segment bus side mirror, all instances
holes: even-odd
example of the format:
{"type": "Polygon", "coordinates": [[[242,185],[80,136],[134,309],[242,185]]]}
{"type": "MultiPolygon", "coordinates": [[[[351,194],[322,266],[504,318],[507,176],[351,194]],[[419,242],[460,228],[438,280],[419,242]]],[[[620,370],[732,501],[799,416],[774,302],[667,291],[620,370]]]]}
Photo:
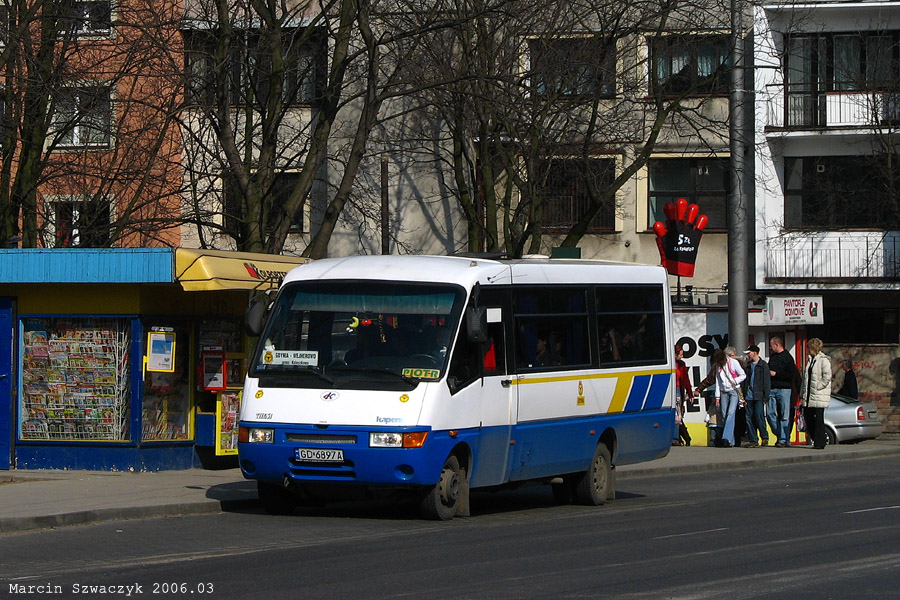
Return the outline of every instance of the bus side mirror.
{"type": "Polygon", "coordinates": [[[468,307],[466,310],[466,327],[467,337],[470,342],[479,344],[488,342],[488,332],[487,308],[483,307],[468,307]]]}
{"type": "Polygon", "coordinates": [[[258,337],[262,332],[268,305],[268,298],[264,296],[259,298],[252,300],[245,311],[245,319],[244,326],[246,334],[251,337],[258,337]]]}

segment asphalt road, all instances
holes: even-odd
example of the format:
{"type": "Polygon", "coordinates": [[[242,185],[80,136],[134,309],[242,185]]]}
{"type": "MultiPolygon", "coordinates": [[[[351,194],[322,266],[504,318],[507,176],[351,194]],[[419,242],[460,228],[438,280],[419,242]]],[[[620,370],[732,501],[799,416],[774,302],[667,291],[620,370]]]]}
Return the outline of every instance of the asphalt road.
{"type": "Polygon", "coordinates": [[[352,504],[305,509],[288,518],[250,512],[113,522],[0,536],[0,599],[41,596],[92,598],[129,597],[239,599],[256,598],[351,599],[565,598],[692,599],[881,599],[898,597],[900,562],[900,456],[743,470],[621,479],[616,502],[600,508],[555,505],[546,487],[473,496],[473,517],[444,523],[417,520],[403,503],[352,504]]]}

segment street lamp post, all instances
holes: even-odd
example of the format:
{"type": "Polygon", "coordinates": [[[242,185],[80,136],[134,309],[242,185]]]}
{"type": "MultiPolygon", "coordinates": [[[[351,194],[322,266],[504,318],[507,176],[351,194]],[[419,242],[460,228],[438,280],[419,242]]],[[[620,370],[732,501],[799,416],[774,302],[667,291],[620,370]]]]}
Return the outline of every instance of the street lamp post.
{"type": "Polygon", "coordinates": [[[730,118],[729,122],[731,187],[727,202],[728,234],[728,272],[729,338],[730,344],[740,349],[748,343],[749,334],[748,315],[748,230],[748,201],[745,193],[746,153],[747,149],[745,115],[746,92],[745,87],[745,62],[743,0],[731,0],[732,58],[732,69],[730,75],[730,118]]]}

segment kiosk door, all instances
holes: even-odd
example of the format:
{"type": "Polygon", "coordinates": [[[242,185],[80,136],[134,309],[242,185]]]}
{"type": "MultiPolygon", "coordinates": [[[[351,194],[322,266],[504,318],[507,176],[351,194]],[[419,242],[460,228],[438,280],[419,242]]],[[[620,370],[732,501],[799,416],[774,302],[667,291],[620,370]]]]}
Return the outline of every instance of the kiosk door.
{"type": "Polygon", "coordinates": [[[14,300],[10,298],[0,298],[0,470],[8,470],[12,463],[11,457],[12,453],[13,426],[15,411],[13,404],[14,375],[13,362],[14,357],[13,346],[15,338],[13,313],[14,309],[14,300]]]}

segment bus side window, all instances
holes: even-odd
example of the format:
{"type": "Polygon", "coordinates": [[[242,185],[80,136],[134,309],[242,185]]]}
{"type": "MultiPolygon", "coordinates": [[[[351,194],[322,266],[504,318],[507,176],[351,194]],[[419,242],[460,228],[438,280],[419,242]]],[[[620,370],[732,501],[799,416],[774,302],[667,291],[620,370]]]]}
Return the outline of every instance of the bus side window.
{"type": "Polygon", "coordinates": [[[455,393],[479,378],[482,366],[482,357],[481,344],[470,342],[465,333],[465,327],[463,327],[454,346],[451,358],[447,380],[451,393],[455,393]]]}
{"type": "Polygon", "coordinates": [[[665,291],[661,286],[635,285],[602,285],[597,287],[598,309],[598,333],[601,365],[610,365],[618,363],[641,364],[654,364],[666,362],[667,348],[665,342],[665,322],[663,298],[665,291]]]}
{"type": "Polygon", "coordinates": [[[463,388],[485,375],[492,376],[506,374],[506,368],[505,347],[503,341],[503,328],[502,323],[488,323],[488,342],[481,344],[469,341],[463,327],[454,347],[449,367],[448,381],[452,394],[463,388]]]}
{"type": "Polygon", "coordinates": [[[506,355],[503,332],[503,323],[488,323],[488,341],[483,348],[483,370],[484,374],[489,376],[506,374],[506,355]]]}

